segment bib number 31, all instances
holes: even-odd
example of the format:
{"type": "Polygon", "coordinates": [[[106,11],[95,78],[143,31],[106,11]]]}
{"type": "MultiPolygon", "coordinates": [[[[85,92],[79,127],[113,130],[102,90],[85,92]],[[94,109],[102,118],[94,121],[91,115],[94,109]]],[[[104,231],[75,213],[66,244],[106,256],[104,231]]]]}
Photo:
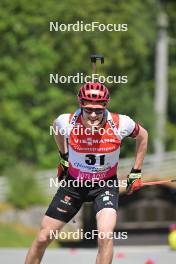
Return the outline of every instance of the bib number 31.
{"type": "Polygon", "coordinates": [[[95,165],[97,160],[99,159],[99,163],[100,165],[104,165],[105,161],[105,155],[95,156],[97,155],[92,154],[89,154],[85,155],[85,160],[86,164],[91,165],[95,165]]]}

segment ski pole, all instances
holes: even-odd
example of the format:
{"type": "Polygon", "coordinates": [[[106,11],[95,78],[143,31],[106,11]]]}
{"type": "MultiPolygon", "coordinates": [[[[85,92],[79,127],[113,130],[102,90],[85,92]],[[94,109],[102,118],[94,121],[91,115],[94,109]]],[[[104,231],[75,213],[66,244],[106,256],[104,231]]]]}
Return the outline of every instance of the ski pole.
{"type": "Polygon", "coordinates": [[[102,55],[98,55],[94,54],[96,55],[91,55],[90,57],[93,69],[93,73],[96,74],[96,61],[99,60],[100,60],[101,64],[105,63],[104,62],[104,56],[102,55]]]}
{"type": "Polygon", "coordinates": [[[138,190],[142,187],[156,185],[160,185],[165,183],[169,183],[176,182],[176,179],[172,179],[157,181],[152,181],[142,182],[142,181],[138,179],[139,180],[134,181],[134,183],[132,183],[130,188],[127,190],[127,194],[129,195],[133,193],[134,191],[138,190]]]}
{"type": "Polygon", "coordinates": [[[142,181],[141,186],[153,185],[164,184],[165,183],[176,182],[176,179],[172,179],[168,180],[164,180],[158,181],[153,181],[143,182],[142,181]]]}

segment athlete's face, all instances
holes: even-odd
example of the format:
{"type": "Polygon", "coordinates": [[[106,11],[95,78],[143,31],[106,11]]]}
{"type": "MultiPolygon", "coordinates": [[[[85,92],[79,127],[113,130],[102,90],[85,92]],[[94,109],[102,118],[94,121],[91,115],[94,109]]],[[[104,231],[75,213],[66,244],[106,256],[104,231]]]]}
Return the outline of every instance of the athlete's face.
{"type": "Polygon", "coordinates": [[[85,101],[84,103],[83,114],[83,118],[86,123],[90,126],[98,126],[102,120],[104,115],[105,108],[103,103],[99,103],[95,102],[85,101]]]}

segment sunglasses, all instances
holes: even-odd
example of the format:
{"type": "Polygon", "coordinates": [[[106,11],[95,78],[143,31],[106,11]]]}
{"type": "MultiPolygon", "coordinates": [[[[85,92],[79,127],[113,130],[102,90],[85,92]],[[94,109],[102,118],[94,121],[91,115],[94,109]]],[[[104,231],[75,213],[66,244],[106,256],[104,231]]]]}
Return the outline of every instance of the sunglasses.
{"type": "Polygon", "coordinates": [[[83,111],[88,114],[92,114],[90,113],[95,112],[96,115],[99,115],[104,113],[105,109],[99,108],[83,108],[83,111]]]}

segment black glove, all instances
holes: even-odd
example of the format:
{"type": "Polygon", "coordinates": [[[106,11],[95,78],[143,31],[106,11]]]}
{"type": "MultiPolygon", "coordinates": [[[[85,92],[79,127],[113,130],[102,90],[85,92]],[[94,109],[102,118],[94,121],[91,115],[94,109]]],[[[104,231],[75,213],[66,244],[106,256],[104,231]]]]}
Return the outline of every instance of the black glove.
{"type": "Polygon", "coordinates": [[[63,155],[60,151],[59,153],[59,160],[60,158],[59,162],[57,174],[59,181],[63,179],[67,176],[69,163],[68,162],[68,152],[64,154],[63,155]]]}
{"type": "Polygon", "coordinates": [[[138,190],[141,186],[141,170],[139,170],[132,168],[131,172],[130,173],[127,177],[127,186],[126,190],[128,194],[130,194],[134,191],[138,190]]]}

